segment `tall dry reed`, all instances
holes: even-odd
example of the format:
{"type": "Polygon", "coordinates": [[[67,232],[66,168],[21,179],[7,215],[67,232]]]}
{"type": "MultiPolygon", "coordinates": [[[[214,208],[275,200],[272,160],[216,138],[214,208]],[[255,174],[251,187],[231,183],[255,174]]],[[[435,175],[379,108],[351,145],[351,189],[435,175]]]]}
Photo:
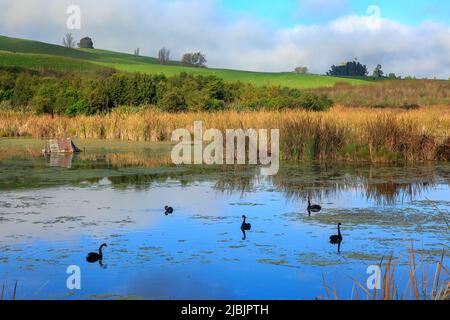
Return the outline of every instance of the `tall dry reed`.
{"type": "MultiPolygon", "coordinates": [[[[385,262],[381,261],[379,266],[382,268],[381,284],[381,288],[370,291],[365,285],[353,278],[352,279],[355,285],[352,290],[350,300],[446,300],[450,299],[450,272],[444,267],[444,256],[445,252],[443,251],[438,261],[431,263],[425,261],[424,254],[421,255],[420,259],[416,259],[416,252],[412,244],[408,249],[407,263],[408,269],[407,278],[407,283],[403,285],[401,283],[404,275],[397,271],[400,264],[401,258],[395,259],[391,256],[387,258],[385,262]],[[434,268],[434,273],[430,273],[430,266],[434,268]]],[[[325,299],[331,299],[338,300],[341,299],[335,286],[329,286],[326,281],[325,277],[323,277],[323,282],[325,293],[325,299]]]]}
{"type": "Polygon", "coordinates": [[[204,128],[215,128],[224,131],[228,129],[280,129],[280,145],[282,157],[286,159],[329,159],[360,160],[376,162],[450,160],[450,106],[437,106],[415,110],[355,108],[336,107],[327,112],[319,113],[298,110],[243,112],[230,111],[214,113],[184,113],[180,114],[162,113],[149,110],[136,113],[113,112],[107,115],[81,116],[72,118],[63,116],[41,116],[24,113],[0,112],[0,137],[15,137],[30,136],[36,138],[67,137],[86,139],[117,139],[127,141],[169,141],[173,130],[181,128],[193,129],[194,121],[203,121],[204,128]]]}

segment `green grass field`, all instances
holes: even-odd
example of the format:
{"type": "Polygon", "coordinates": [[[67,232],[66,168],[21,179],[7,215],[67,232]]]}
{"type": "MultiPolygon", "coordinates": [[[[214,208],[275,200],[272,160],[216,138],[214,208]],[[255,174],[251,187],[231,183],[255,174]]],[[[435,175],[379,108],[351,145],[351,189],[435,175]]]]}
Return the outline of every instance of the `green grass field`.
{"type": "Polygon", "coordinates": [[[140,72],[152,74],[163,74],[170,76],[185,72],[196,75],[215,75],[227,81],[240,81],[258,86],[267,85],[277,85],[295,88],[305,88],[328,87],[332,86],[339,82],[345,82],[351,84],[362,84],[368,82],[356,79],[331,77],[318,75],[299,75],[292,73],[269,73],[207,68],[194,68],[181,66],[179,62],[174,61],[167,65],[162,65],[154,58],[96,49],[69,49],[61,46],[28,40],[17,39],[4,36],[0,36],[0,66],[16,66],[38,70],[42,68],[59,71],[76,71],[97,72],[107,68],[113,68],[123,72],[140,72]]]}

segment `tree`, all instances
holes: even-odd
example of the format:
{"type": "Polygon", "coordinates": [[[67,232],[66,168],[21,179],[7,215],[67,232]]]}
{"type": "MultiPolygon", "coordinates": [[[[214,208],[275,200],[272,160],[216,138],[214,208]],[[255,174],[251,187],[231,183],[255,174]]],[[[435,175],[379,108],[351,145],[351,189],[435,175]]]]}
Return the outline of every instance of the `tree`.
{"type": "Polygon", "coordinates": [[[63,41],[63,45],[68,48],[74,48],[75,46],[75,41],[73,37],[72,33],[68,33],[64,36],[63,41]]]}
{"type": "Polygon", "coordinates": [[[137,56],[141,55],[140,54],[140,49],[138,48],[137,47],[134,51],[134,55],[137,56]]]}
{"type": "Polygon", "coordinates": [[[158,59],[161,64],[164,65],[168,63],[170,59],[170,50],[169,50],[164,47],[158,51],[158,59]]]}
{"type": "Polygon", "coordinates": [[[360,62],[356,61],[352,61],[350,62],[342,63],[341,65],[337,66],[333,65],[327,75],[332,76],[357,76],[362,77],[367,76],[368,72],[367,66],[366,65],[362,65],[360,62]]]}
{"type": "Polygon", "coordinates": [[[295,73],[298,74],[308,74],[309,71],[307,67],[298,67],[296,68],[295,69],[295,73]]]}
{"type": "Polygon", "coordinates": [[[185,66],[193,66],[192,62],[193,60],[193,54],[191,53],[187,53],[183,55],[182,60],[182,64],[185,66]]]}
{"type": "Polygon", "coordinates": [[[200,52],[196,52],[198,53],[188,53],[184,54],[182,59],[182,63],[184,66],[197,67],[206,67],[206,56],[200,52]]]}
{"type": "Polygon", "coordinates": [[[81,48],[94,49],[93,42],[91,38],[89,37],[83,37],[78,44],[78,47],[81,48]]]}
{"type": "Polygon", "coordinates": [[[373,72],[373,77],[378,78],[379,78],[383,77],[384,73],[382,70],[382,67],[379,63],[375,68],[373,72]]]}
{"type": "MultiPolygon", "coordinates": [[[[397,79],[397,77],[395,73],[389,73],[388,78],[391,79],[397,79]]],[[[400,76],[399,79],[401,78],[400,76]]]]}

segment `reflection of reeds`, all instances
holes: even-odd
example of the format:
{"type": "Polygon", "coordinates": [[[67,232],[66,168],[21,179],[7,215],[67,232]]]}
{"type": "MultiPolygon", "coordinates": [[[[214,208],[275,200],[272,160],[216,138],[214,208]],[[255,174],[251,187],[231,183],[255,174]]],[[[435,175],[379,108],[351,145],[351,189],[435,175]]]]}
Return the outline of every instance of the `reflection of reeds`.
{"type": "Polygon", "coordinates": [[[418,182],[420,183],[400,183],[389,182],[385,183],[367,183],[365,189],[367,200],[374,199],[378,205],[387,204],[394,204],[400,198],[407,197],[410,201],[412,200],[425,191],[433,187],[433,184],[428,182],[426,183],[418,182]]]}
{"type": "Polygon", "coordinates": [[[299,199],[305,201],[310,197],[317,200],[334,196],[344,191],[351,190],[357,190],[364,194],[367,199],[375,201],[377,205],[390,205],[406,198],[411,201],[429,189],[434,187],[439,183],[449,183],[433,166],[409,167],[401,167],[401,173],[395,171],[394,167],[362,166],[353,165],[349,167],[342,164],[328,167],[325,163],[311,166],[296,166],[294,171],[282,168],[279,174],[270,178],[273,185],[283,192],[287,198],[299,199]]]}
{"type": "MultiPolygon", "coordinates": [[[[351,300],[358,300],[446,300],[450,299],[450,273],[444,266],[444,252],[443,250],[439,260],[434,263],[435,270],[434,275],[430,275],[430,263],[425,261],[423,254],[418,262],[415,251],[412,244],[408,251],[408,281],[402,291],[399,282],[399,276],[396,270],[400,263],[400,259],[394,259],[392,256],[388,257],[385,263],[381,262],[382,274],[381,289],[378,290],[374,289],[372,294],[365,285],[355,279],[352,279],[355,284],[352,291],[351,300]]],[[[325,290],[325,299],[340,299],[336,289],[334,289],[330,295],[330,288],[323,276],[323,283],[325,290]]]]}
{"type": "MultiPolygon", "coordinates": [[[[2,286],[2,288],[0,296],[0,301],[6,300],[5,295],[6,286],[6,282],[4,282],[2,286]]],[[[11,300],[16,300],[16,296],[17,288],[18,281],[16,280],[14,285],[13,292],[11,298],[11,300]]]]}
{"type": "Polygon", "coordinates": [[[3,160],[11,158],[18,159],[28,159],[31,157],[36,158],[42,156],[42,153],[36,149],[10,149],[6,148],[1,150],[0,155],[0,161],[3,160]]]}
{"type": "MultiPolygon", "coordinates": [[[[134,166],[151,168],[152,167],[165,166],[172,165],[173,163],[170,155],[148,155],[141,153],[133,153],[108,153],[102,156],[102,160],[108,165],[121,168],[126,167],[130,167],[134,166]]],[[[78,160],[91,162],[96,163],[99,159],[99,155],[93,154],[81,154],[78,160]]]]}
{"type": "Polygon", "coordinates": [[[162,113],[149,110],[131,114],[113,112],[107,115],[64,117],[38,116],[24,113],[0,112],[0,135],[5,137],[28,136],[43,138],[69,136],[74,138],[115,139],[126,141],[169,141],[173,130],[183,128],[193,130],[194,121],[203,121],[204,129],[215,128],[223,132],[227,129],[280,129],[280,148],[283,159],[335,159],[378,162],[447,160],[450,153],[450,106],[441,106],[408,111],[395,109],[381,110],[377,109],[336,107],[327,112],[319,113],[298,110],[243,112],[228,111],[215,113],[190,113],[176,114],[162,113]]]}

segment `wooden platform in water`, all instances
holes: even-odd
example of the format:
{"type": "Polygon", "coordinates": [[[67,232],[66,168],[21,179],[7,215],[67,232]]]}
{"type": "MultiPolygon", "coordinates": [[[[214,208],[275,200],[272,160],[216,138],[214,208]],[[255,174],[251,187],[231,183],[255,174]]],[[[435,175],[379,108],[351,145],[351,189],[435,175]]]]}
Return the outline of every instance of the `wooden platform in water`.
{"type": "Polygon", "coordinates": [[[73,143],[72,139],[68,138],[66,139],[54,139],[48,140],[48,146],[46,150],[44,150],[44,153],[64,154],[71,153],[78,153],[82,151],[73,143]]]}

